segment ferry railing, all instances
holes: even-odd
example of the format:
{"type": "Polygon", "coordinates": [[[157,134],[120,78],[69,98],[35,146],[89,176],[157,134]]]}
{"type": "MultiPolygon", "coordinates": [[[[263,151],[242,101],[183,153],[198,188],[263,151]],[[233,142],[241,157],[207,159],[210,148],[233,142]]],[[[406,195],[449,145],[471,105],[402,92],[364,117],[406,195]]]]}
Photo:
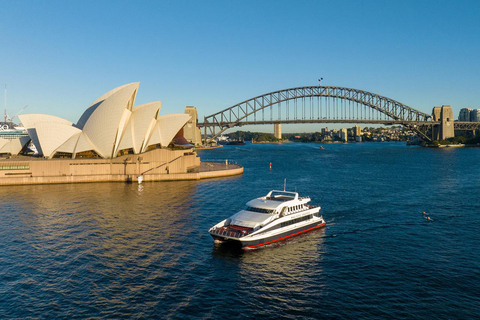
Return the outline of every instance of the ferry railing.
{"type": "Polygon", "coordinates": [[[249,233],[244,233],[240,231],[236,231],[221,228],[217,228],[210,231],[216,235],[232,237],[239,238],[240,238],[247,235],[249,233]]]}

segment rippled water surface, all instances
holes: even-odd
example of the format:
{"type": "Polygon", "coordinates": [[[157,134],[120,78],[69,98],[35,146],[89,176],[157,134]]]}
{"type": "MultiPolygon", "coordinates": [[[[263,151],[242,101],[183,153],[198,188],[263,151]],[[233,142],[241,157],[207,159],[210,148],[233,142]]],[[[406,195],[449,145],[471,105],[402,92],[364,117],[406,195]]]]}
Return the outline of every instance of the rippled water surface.
{"type": "Polygon", "coordinates": [[[234,160],[246,167],[243,176],[211,180],[137,184],[108,183],[90,184],[0,187],[0,318],[195,318],[218,319],[271,318],[339,318],[472,319],[480,316],[480,149],[448,149],[436,150],[405,146],[400,143],[328,144],[322,151],[319,144],[250,144],[198,152],[203,159],[234,160]],[[253,198],[264,195],[272,188],[282,189],[285,177],[288,189],[311,196],[313,204],[321,204],[327,227],[266,248],[244,252],[214,245],[207,231],[209,227],[232,214],[253,198]],[[421,211],[426,211],[433,221],[425,220],[421,211]]]}

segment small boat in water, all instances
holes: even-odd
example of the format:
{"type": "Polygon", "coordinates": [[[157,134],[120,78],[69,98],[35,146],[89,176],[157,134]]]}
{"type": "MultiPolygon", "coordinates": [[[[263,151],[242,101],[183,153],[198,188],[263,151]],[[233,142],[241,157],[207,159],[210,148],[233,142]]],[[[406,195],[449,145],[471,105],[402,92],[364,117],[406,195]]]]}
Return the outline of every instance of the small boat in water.
{"type": "Polygon", "coordinates": [[[216,243],[235,243],[246,249],[254,248],[281,240],[315,229],[326,226],[323,218],[319,213],[321,207],[309,205],[310,197],[299,197],[298,192],[293,192],[272,190],[265,196],[250,201],[246,204],[246,208],[238,212],[229,218],[222,221],[210,228],[209,232],[216,243]]]}
{"type": "Polygon", "coordinates": [[[232,141],[228,141],[227,144],[228,145],[245,145],[245,142],[242,140],[230,140],[232,141]]]}

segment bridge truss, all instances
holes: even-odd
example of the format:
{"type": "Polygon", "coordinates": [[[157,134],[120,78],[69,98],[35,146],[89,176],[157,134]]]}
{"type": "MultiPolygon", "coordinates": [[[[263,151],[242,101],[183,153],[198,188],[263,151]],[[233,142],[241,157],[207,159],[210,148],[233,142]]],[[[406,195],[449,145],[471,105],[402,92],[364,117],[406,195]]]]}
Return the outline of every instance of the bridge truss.
{"type": "Polygon", "coordinates": [[[473,122],[459,121],[455,121],[454,128],[456,130],[470,131],[474,131],[480,129],[480,122],[473,122]]]}
{"type": "Polygon", "coordinates": [[[431,140],[427,133],[433,125],[440,123],[432,121],[432,116],[414,109],[395,100],[373,93],[357,89],[329,86],[309,86],[293,88],[272,92],[249,99],[204,118],[204,122],[197,125],[204,128],[204,140],[207,141],[207,136],[214,139],[228,129],[237,126],[257,124],[324,123],[363,123],[393,125],[398,124],[408,127],[427,141],[431,140]]]}

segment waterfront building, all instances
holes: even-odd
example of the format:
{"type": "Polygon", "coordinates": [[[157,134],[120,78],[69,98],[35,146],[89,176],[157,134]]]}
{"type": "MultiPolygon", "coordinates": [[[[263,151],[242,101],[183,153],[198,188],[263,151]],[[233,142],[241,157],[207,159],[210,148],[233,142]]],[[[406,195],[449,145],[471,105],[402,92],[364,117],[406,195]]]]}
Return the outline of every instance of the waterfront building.
{"type": "Polygon", "coordinates": [[[357,125],[353,128],[354,136],[357,137],[361,137],[361,127],[357,125]]]}
{"type": "Polygon", "coordinates": [[[56,158],[114,158],[126,154],[140,154],[155,148],[164,148],[168,146],[190,118],[189,114],[175,114],[160,116],[161,102],[153,102],[137,106],[134,106],[139,83],[132,83],[111,90],[92,103],[85,111],[76,124],[69,121],[55,116],[40,114],[32,114],[20,115],[19,117],[33,143],[41,156],[51,159],[56,158]]]}
{"type": "Polygon", "coordinates": [[[183,136],[183,127],[191,117],[189,114],[172,114],[160,116],[161,101],[134,106],[139,83],[132,83],[111,90],[92,103],[85,111],[76,124],[55,116],[40,114],[28,114],[18,116],[27,131],[28,135],[14,140],[0,139],[0,153],[10,155],[0,161],[0,185],[52,183],[67,183],[105,181],[132,181],[141,176],[144,181],[154,181],[198,179],[239,174],[243,173],[243,167],[236,165],[224,165],[217,169],[213,164],[203,169],[199,158],[183,136]],[[31,141],[41,157],[19,155],[31,141]]]}
{"type": "Polygon", "coordinates": [[[343,140],[344,142],[348,141],[348,133],[346,128],[342,128],[339,133],[339,136],[342,142],[343,140]]]}

